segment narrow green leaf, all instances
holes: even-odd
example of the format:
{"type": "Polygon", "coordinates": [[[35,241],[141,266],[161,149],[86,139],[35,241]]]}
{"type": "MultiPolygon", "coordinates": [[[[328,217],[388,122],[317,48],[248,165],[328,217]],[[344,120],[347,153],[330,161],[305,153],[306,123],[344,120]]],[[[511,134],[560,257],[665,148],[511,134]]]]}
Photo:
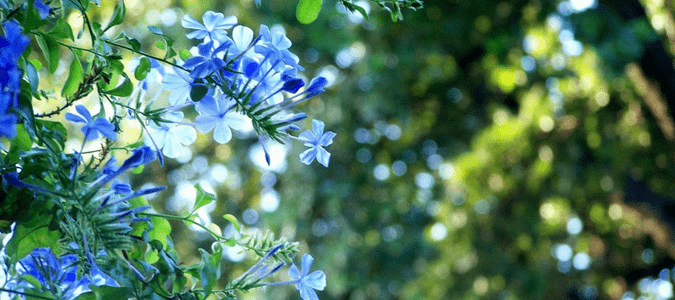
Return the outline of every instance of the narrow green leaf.
{"type": "Polygon", "coordinates": [[[83,69],[78,57],[75,55],[70,65],[70,69],[68,77],[64,85],[61,95],[67,98],[71,96],[76,92],[84,77],[83,69]]]}
{"type": "Polygon", "coordinates": [[[322,0],[299,0],[296,11],[296,16],[299,22],[304,24],[308,24],[313,22],[317,18],[320,11],[321,10],[322,0]]]}
{"type": "Polygon", "coordinates": [[[38,72],[36,68],[32,63],[28,63],[27,65],[26,63],[26,72],[32,92],[36,94],[39,84],[39,77],[38,72]]]}
{"type": "Polygon", "coordinates": [[[122,84],[115,88],[109,91],[104,91],[104,93],[115,96],[122,97],[126,97],[130,95],[133,91],[133,85],[127,75],[123,73],[122,75],[126,78],[125,79],[122,84]]]}
{"type": "Polygon", "coordinates": [[[135,70],[134,75],[137,80],[142,80],[146,78],[147,74],[150,70],[151,68],[151,64],[148,58],[146,57],[142,57],[138,66],[135,70]]]}
{"type": "Polygon", "coordinates": [[[240,232],[240,225],[236,217],[230,214],[226,214],[222,216],[224,217],[223,218],[232,223],[235,228],[238,231],[236,232],[240,232]]]}
{"type": "Polygon", "coordinates": [[[165,44],[163,41],[156,41],[155,44],[156,47],[161,50],[165,50],[166,49],[165,44]]]}

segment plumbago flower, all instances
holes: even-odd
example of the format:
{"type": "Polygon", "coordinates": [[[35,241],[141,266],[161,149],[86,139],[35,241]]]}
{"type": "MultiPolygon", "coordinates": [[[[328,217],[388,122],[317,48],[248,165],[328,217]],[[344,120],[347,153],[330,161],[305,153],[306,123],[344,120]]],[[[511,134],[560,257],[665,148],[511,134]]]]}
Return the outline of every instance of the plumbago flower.
{"type": "Polygon", "coordinates": [[[200,132],[205,133],[214,130],[213,135],[214,140],[220,144],[224,144],[230,141],[232,137],[232,133],[230,128],[237,130],[242,130],[248,118],[233,109],[236,105],[236,101],[222,94],[217,100],[211,96],[207,96],[197,103],[196,108],[200,115],[195,118],[196,127],[200,132]]]}
{"type": "Polygon", "coordinates": [[[181,105],[187,102],[190,98],[190,93],[192,85],[191,86],[192,80],[188,72],[174,67],[173,69],[174,73],[169,73],[167,72],[163,78],[162,83],[165,89],[169,90],[171,92],[167,99],[172,106],[181,105]]]}
{"type": "Polygon", "coordinates": [[[326,285],[326,276],[323,271],[319,270],[309,273],[309,271],[314,260],[312,256],[308,254],[304,254],[302,258],[301,268],[299,270],[294,263],[289,269],[288,274],[294,280],[290,281],[270,283],[267,286],[290,284],[294,284],[299,291],[300,295],[303,300],[319,300],[317,293],[314,290],[322,291],[326,285]]]}
{"type": "Polygon", "coordinates": [[[202,17],[204,24],[200,23],[189,15],[186,14],[181,21],[182,27],[189,29],[193,29],[196,30],[186,35],[189,39],[204,39],[207,37],[211,40],[219,41],[220,42],[227,38],[227,30],[237,24],[237,20],[236,16],[230,16],[226,17],[221,13],[216,13],[212,11],[207,11],[202,17]]]}
{"type": "Polygon", "coordinates": [[[182,112],[178,111],[179,112],[168,113],[164,115],[164,119],[169,122],[161,123],[159,126],[151,123],[150,127],[154,129],[147,137],[146,135],[145,144],[149,146],[154,145],[150,139],[154,140],[155,145],[158,149],[162,149],[164,155],[171,158],[176,158],[184,151],[185,147],[194,143],[196,139],[196,132],[194,128],[188,125],[180,124],[177,123],[182,121],[184,116],[182,112]]]}
{"type": "Polygon", "coordinates": [[[318,162],[326,167],[328,167],[331,154],[326,151],[323,147],[330,146],[333,142],[333,138],[337,135],[332,131],[324,132],[324,123],[319,120],[312,120],[313,128],[313,132],[308,130],[301,134],[297,139],[301,141],[310,148],[300,154],[300,161],[308,166],[315,158],[318,162]]]}
{"type": "Polygon", "coordinates": [[[85,136],[85,141],[95,139],[99,137],[99,133],[107,138],[111,140],[115,140],[116,138],[115,126],[108,121],[108,120],[104,118],[100,118],[92,119],[91,115],[84,105],[77,105],[76,108],[77,112],[82,116],[80,116],[70,113],[66,113],[65,118],[70,121],[77,123],[86,123],[81,129],[85,136]]]}
{"type": "MultiPolygon", "coordinates": [[[[299,64],[299,58],[289,50],[292,44],[282,30],[273,30],[261,24],[258,37],[254,37],[254,32],[250,28],[236,24],[236,18],[226,18],[219,13],[207,12],[204,16],[204,25],[199,23],[190,16],[183,17],[183,27],[196,30],[186,35],[192,39],[203,39],[182,66],[188,72],[176,70],[174,75],[167,74],[164,83],[172,93],[169,99],[172,105],[178,105],[200,93],[202,99],[192,99],[199,116],[195,119],[196,129],[203,133],[214,130],[213,139],[220,144],[231,141],[231,128],[236,129],[240,128],[247,116],[251,120],[260,140],[266,135],[276,142],[283,142],[282,138],[292,138],[286,131],[299,128],[292,123],[302,120],[306,114],[288,111],[300,103],[323,92],[328,80],[322,77],[313,78],[305,89],[305,83],[298,75],[298,71],[304,70],[299,64]],[[225,30],[234,27],[230,38],[225,30]]],[[[322,131],[316,141],[306,134],[297,139],[313,147],[301,157],[301,162],[308,164],[315,159],[327,167],[330,155],[323,147],[330,145],[335,134],[331,132],[324,136],[322,131]]]]}
{"type": "Polygon", "coordinates": [[[30,42],[29,38],[21,33],[22,30],[17,22],[12,20],[4,23],[4,28],[5,36],[0,38],[0,137],[3,136],[10,138],[16,137],[16,124],[18,120],[16,115],[10,112],[10,108],[17,107],[19,91],[20,91],[21,71],[18,66],[18,60],[30,42]]]}

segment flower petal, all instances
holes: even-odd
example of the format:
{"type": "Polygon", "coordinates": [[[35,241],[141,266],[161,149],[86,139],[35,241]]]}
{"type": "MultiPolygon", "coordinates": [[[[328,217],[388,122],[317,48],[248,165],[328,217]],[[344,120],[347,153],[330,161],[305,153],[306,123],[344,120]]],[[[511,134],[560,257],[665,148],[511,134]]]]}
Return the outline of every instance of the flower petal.
{"type": "Polygon", "coordinates": [[[316,148],[313,147],[306,150],[299,155],[300,159],[300,160],[303,164],[310,165],[315,158],[317,154],[317,152],[316,148]]]}
{"type": "Polygon", "coordinates": [[[312,122],[313,131],[316,137],[321,137],[323,134],[325,125],[323,121],[314,119],[312,122]]]}
{"type": "Polygon", "coordinates": [[[87,123],[87,120],[86,120],[80,116],[67,112],[65,115],[66,120],[77,123],[87,123]]]}
{"type": "Polygon", "coordinates": [[[87,123],[91,122],[91,115],[84,105],[80,105],[82,104],[76,106],[76,108],[77,112],[84,117],[87,121],[87,123]]]}
{"type": "Polygon", "coordinates": [[[202,30],[206,30],[206,27],[188,14],[184,15],[181,21],[181,24],[184,28],[189,29],[202,30]]]}
{"type": "Polygon", "coordinates": [[[296,265],[295,264],[291,264],[293,265],[289,268],[288,275],[295,280],[299,280],[300,278],[300,273],[296,265]]]}
{"type": "Polygon", "coordinates": [[[223,122],[218,122],[220,123],[216,123],[215,128],[213,133],[213,137],[215,141],[221,144],[225,144],[229,142],[230,141],[232,137],[232,133],[229,127],[223,122]]]}
{"type": "Polygon", "coordinates": [[[329,132],[325,132],[321,137],[318,143],[319,145],[324,146],[328,146],[332,144],[333,143],[333,139],[336,135],[337,134],[331,131],[327,131],[329,132]]]}
{"type": "Polygon", "coordinates": [[[326,150],[323,148],[319,146],[313,149],[316,149],[317,151],[317,158],[316,156],[317,161],[325,167],[328,167],[331,154],[326,150]]]}
{"type": "Polygon", "coordinates": [[[311,273],[307,276],[304,278],[303,282],[308,286],[316,290],[322,290],[325,288],[326,284],[326,276],[324,272],[320,270],[318,270],[311,273]]]}
{"type": "Polygon", "coordinates": [[[314,260],[312,256],[306,253],[305,253],[302,258],[301,268],[302,270],[302,277],[308,276],[307,275],[308,273],[314,260]]]}

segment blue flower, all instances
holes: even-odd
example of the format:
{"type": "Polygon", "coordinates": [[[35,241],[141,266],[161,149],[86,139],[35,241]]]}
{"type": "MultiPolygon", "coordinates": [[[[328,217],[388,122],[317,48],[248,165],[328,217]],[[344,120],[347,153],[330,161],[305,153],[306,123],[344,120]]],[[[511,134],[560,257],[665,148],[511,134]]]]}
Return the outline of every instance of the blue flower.
{"type": "Polygon", "coordinates": [[[252,43],[254,39],[253,38],[254,34],[253,30],[245,26],[239,25],[234,27],[232,31],[232,36],[233,46],[229,50],[228,55],[233,56],[239,55],[241,53],[246,52],[250,48],[252,43]]]}
{"type": "Polygon", "coordinates": [[[188,72],[182,70],[174,67],[174,73],[167,73],[163,78],[162,83],[165,89],[171,91],[170,95],[168,96],[168,100],[171,105],[178,105],[182,104],[186,102],[190,99],[190,95],[191,87],[193,81],[188,72]]]}
{"type": "MultiPolygon", "coordinates": [[[[81,294],[90,290],[88,285],[93,284],[99,286],[105,285],[114,286],[120,286],[114,280],[99,270],[95,265],[91,267],[88,277],[84,276],[78,280],[77,269],[77,256],[71,254],[63,256],[59,258],[55,257],[49,248],[36,248],[30,254],[19,261],[17,267],[18,275],[29,275],[37,279],[43,287],[41,288],[51,291],[58,291],[59,299],[74,299],[81,294]]],[[[27,282],[22,281],[20,282],[8,282],[7,287],[14,290],[23,291],[27,288],[37,288],[27,282]]]]}
{"type": "Polygon", "coordinates": [[[270,59],[272,63],[278,71],[283,71],[284,66],[276,63],[280,61],[301,71],[305,70],[298,64],[299,60],[298,56],[288,50],[293,43],[286,37],[284,33],[280,31],[270,32],[269,28],[265,25],[261,25],[259,34],[261,43],[257,44],[254,48],[254,51],[270,59]]]}
{"type": "Polygon", "coordinates": [[[97,118],[93,121],[91,115],[84,105],[77,105],[76,109],[81,116],[76,115],[71,113],[66,113],[65,118],[70,121],[78,123],[85,123],[86,125],[81,128],[82,131],[85,135],[85,140],[92,140],[98,138],[99,133],[104,136],[111,140],[115,140],[116,138],[115,126],[108,121],[107,119],[103,118],[97,118]]]}
{"type": "Polygon", "coordinates": [[[300,295],[303,300],[318,300],[319,298],[314,290],[318,290],[322,291],[326,285],[326,276],[323,271],[319,270],[309,273],[309,271],[314,260],[312,256],[308,254],[304,254],[302,258],[301,271],[293,264],[289,270],[288,275],[297,282],[296,287],[299,291],[300,295]]]}
{"type": "MultiPolygon", "coordinates": [[[[146,145],[150,146],[153,143],[148,139],[150,138],[154,141],[157,148],[162,150],[164,155],[171,158],[175,158],[182,154],[185,147],[194,143],[196,139],[196,132],[193,127],[186,125],[178,125],[175,123],[163,123],[159,126],[156,126],[152,123],[150,127],[156,130],[150,133],[150,137],[145,140],[146,145]]],[[[183,112],[176,112],[174,113],[165,115],[167,120],[171,122],[180,122],[183,118],[183,112]]]]}
{"type": "Polygon", "coordinates": [[[301,134],[297,139],[301,141],[310,148],[300,154],[300,158],[301,162],[307,165],[311,164],[315,158],[318,162],[326,167],[328,167],[330,155],[323,147],[330,146],[333,142],[333,138],[337,135],[333,132],[329,131],[324,133],[324,128],[325,124],[319,120],[312,120],[313,132],[308,130],[301,134]]]}
{"type": "Polygon", "coordinates": [[[156,152],[151,148],[147,146],[143,146],[134,150],[132,154],[115,173],[123,172],[130,168],[134,168],[143,165],[147,164],[155,160],[157,156],[156,152]]]}
{"type": "Polygon", "coordinates": [[[226,17],[221,13],[216,13],[212,11],[207,11],[202,17],[204,24],[200,23],[189,15],[186,14],[181,21],[182,26],[187,29],[192,29],[196,30],[185,35],[190,39],[204,39],[208,36],[210,41],[216,40],[220,43],[224,42],[227,38],[227,33],[226,29],[232,28],[233,26],[237,24],[237,20],[236,16],[230,16],[226,17]]]}
{"type": "Polygon", "coordinates": [[[13,139],[16,135],[16,124],[19,120],[14,114],[10,112],[10,108],[14,108],[18,106],[18,96],[20,91],[21,71],[18,66],[18,60],[30,42],[29,38],[23,34],[20,26],[17,22],[12,20],[4,24],[5,37],[0,37],[0,136],[4,136],[13,139]]]}
{"type": "Polygon", "coordinates": [[[213,135],[213,139],[220,144],[224,144],[230,141],[232,137],[231,127],[236,130],[242,130],[246,121],[246,117],[240,113],[236,112],[232,109],[236,104],[234,100],[224,95],[215,100],[211,95],[206,97],[196,104],[196,109],[200,115],[195,118],[196,127],[200,132],[205,133],[214,130],[213,135]]]}
{"type": "Polygon", "coordinates": [[[51,10],[50,6],[43,3],[42,0],[35,0],[34,5],[34,6],[37,10],[39,12],[41,20],[42,19],[46,19],[49,15],[51,10]]]}
{"type": "Polygon", "coordinates": [[[215,71],[225,67],[225,62],[217,56],[218,53],[223,51],[229,47],[232,43],[232,42],[228,40],[215,49],[213,42],[204,43],[197,46],[198,51],[198,55],[187,59],[183,65],[184,68],[192,70],[189,75],[193,78],[203,78],[209,75],[215,71]]]}

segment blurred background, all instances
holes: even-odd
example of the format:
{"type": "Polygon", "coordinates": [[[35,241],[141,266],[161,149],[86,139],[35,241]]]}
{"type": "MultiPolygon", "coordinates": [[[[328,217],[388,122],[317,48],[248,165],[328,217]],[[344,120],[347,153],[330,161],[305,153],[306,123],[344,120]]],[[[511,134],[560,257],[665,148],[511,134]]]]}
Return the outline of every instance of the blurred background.
{"type": "MultiPolygon", "coordinates": [[[[191,48],[179,21],[185,13],[199,20],[207,9],[238,16],[239,23],[258,31],[260,23],[285,31],[306,70],[305,77],[324,76],[331,82],[326,93],[300,106],[310,117],[325,120],[327,130],[337,132],[329,168],[301,165],[297,155],[304,149],[300,144],[268,145],[273,164],[266,167],[260,147],[251,132],[238,132],[238,138],[223,146],[212,142],[210,134],[200,135],[195,145],[161,169],[157,163],[132,179],[135,187],[167,184],[170,189],[150,200],[156,211],[181,215],[194,199],[196,182],[218,195],[218,203],[204,209],[201,216],[219,226],[227,236],[234,230],[220,215],[232,213],[251,231],[269,229],[278,237],[300,241],[300,250],[316,257],[313,269],[325,270],[329,282],[320,299],[629,299],[641,296],[664,299],[674,296],[671,275],[675,262],[674,138],[675,72],[673,65],[675,46],[675,2],[666,0],[474,1],[424,0],[424,9],[404,12],[404,21],[392,22],[388,12],[368,1],[354,1],[370,13],[369,21],[331,0],[325,0],[317,21],[306,26],[295,21],[295,1],[264,0],[258,9],[253,1],[125,0],[127,13],[124,31],[152,46],[156,38],[145,27],[157,26],[176,39],[177,48],[191,48]]],[[[209,249],[212,242],[204,232],[172,222],[174,244],[187,266],[199,259],[197,247],[209,249]]],[[[223,281],[237,277],[255,261],[232,247],[223,261],[223,281]]],[[[294,287],[275,287],[241,296],[245,299],[300,299],[294,287]]],[[[105,1],[96,13],[103,21],[110,17],[115,1],[105,1]]],[[[82,23],[76,14],[69,21],[82,23]]],[[[163,53],[150,46],[145,51],[163,53]]]]}

